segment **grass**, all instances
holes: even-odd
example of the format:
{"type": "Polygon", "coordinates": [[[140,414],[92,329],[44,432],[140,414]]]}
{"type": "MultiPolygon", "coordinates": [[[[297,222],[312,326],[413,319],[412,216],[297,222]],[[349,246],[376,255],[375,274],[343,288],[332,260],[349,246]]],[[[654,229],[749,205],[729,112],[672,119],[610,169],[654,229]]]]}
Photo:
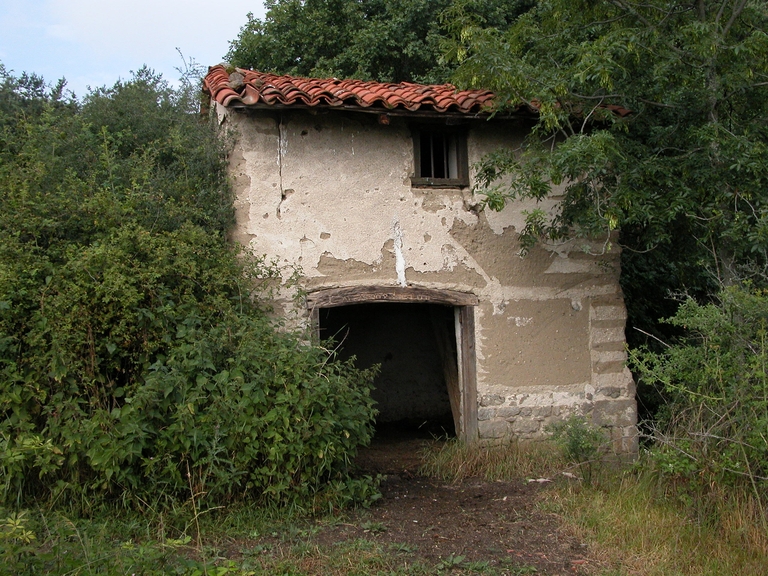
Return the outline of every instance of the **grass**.
{"type": "Polygon", "coordinates": [[[593,486],[560,485],[548,493],[542,505],[561,515],[578,537],[592,544],[592,548],[607,568],[607,573],[654,575],[765,575],[768,564],[768,536],[762,531],[754,515],[754,503],[749,496],[740,496],[739,492],[710,495],[712,507],[703,515],[692,502],[664,495],[657,478],[647,471],[619,472],[604,471],[599,481],[593,486]]]}
{"type": "Polygon", "coordinates": [[[342,515],[311,518],[289,511],[267,510],[241,505],[230,511],[219,510],[200,520],[198,537],[196,525],[186,533],[166,523],[166,519],[158,515],[149,519],[125,512],[105,514],[93,518],[73,520],[61,514],[30,510],[16,515],[0,511],[0,573],[0,575],[125,575],[138,574],[150,576],[173,574],[196,576],[342,576],[419,576],[449,574],[456,576],[475,574],[500,576],[509,572],[482,562],[465,562],[462,557],[454,556],[427,564],[418,557],[418,547],[408,543],[387,544],[374,540],[376,534],[386,529],[382,523],[358,520],[367,536],[328,544],[318,544],[313,537],[324,527],[350,520],[342,515]]]}
{"type": "Polygon", "coordinates": [[[489,481],[535,478],[555,475],[566,468],[566,463],[562,453],[546,443],[533,443],[527,444],[509,443],[493,445],[468,446],[456,441],[451,441],[427,449],[424,455],[424,462],[420,469],[420,473],[451,482],[457,482],[468,478],[479,477],[489,481]]]}
{"type": "Polygon", "coordinates": [[[598,467],[591,483],[577,482],[563,477],[560,473],[566,469],[566,461],[557,447],[547,444],[485,446],[475,451],[456,443],[448,443],[427,455],[422,471],[449,481],[456,481],[475,476],[491,481],[546,477],[556,480],[543,494],[538,506],[561,517],[567,529],[590,546],[590,555],[599,561],[600,568],[591,573],[604,575],[663,576],[677,575],[694,576],[756,576],[768,573],[768,535],[763,528],[762,509],[749,490],[711,490],[698,498],[687,495],[657,475],[642,461],[629,470],[606,466],[598,467]]]}
{"type": "MultiPolygon", "coordinates": [[[[212,510],[195,516],[188,510],[145,516],[118,511],[86,519],[75,519],[58,512],[0,510],[0,575],[66,574],[79,576],[120,574],[213,576],[310,575],[383,575],[404,576],[484,574],[495,576],[532,573],[534,567],[468,562],[461,556],[449,556],[429,565],[419,558],[418,548],[409,543],[385,544],[375,539],[387,526],[364,518],[357,521],[363,537],[321,545],[315,537],[325,528],[354,520],[339,514],[310,519],[300,510],[271,510],[241,505],[228,510],[212,510]]],[[[638,465],[631,469],[599,468],[589,485],[558,474],[568,466],[560,451],[547,444],[486,446],[471,450],[457,442],[450,442],[424,455],[423,472],[450,482],[478,476],[490,481],[548,477],[555,480],[540,496],[539,506],[561,518],[565,529],[589,545],[591,574],[604,576],[709,575],[765,575],[768,564],[768,537],[758,520],[761,510],[748,491],[709,491],[705,506],[648,471],[650,467],[638,465]]]]}

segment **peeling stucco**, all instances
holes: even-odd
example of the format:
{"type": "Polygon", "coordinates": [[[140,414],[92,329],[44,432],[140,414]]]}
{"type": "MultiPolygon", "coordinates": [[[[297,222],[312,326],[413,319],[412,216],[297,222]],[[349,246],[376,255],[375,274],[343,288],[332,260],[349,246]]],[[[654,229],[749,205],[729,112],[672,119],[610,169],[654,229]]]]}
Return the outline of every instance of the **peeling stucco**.
{"type": "MultiPolygon", "coordinates": [[[[475,311],[475,340],[477,361],[478,423],[481,438],[539,437],[547,422],[572,414],[587,414],[610,431],[616,450],[632,451],[634,439],[634,384],[624,365],[624,324],[626,315],[618,282],[619,254],[606,239],[538,245],[525,259],[518,257],[517,235],[524,225],[523,211],[537,207],[549,211],[557,210],[557,196],[543,202],[514,203],[499,213],[481,209],[469,188],[412,188],[410,178],[414,173],[411,125],[404,118],[393,118],[389,125],[378,125],[374,115],[335,112],[311,114],[305,111],[225,112],[216,107],[223,123],[237,135],[230,163],[236,194],[237,228],[232,237],[285,265],[300,267],[306,290],[356,286],[412,286],[472,293],[481,301],[475,311]]],[[[467,147],[470,165],[501,145],[518,146],[525,135],[518,124],[477,122],[468,125],[467,147]]]]}

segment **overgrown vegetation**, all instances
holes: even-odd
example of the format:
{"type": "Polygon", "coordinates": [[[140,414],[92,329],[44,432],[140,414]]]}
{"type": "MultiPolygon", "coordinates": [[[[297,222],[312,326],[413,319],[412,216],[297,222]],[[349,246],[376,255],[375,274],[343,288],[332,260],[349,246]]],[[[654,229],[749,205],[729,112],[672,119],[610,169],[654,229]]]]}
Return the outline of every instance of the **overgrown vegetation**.
{"type": "MultiPolygon", "coordinates": [[[[667,402],[658,413],[653,436],[655,443],[651,456],[653,467],[681,496],[690,500],[700,517],[710,519],[709,508],[731,502],[735,507],[748,496],[753,522],[768,532],[768,517],[765,509],[768,491],[768,380],[767,363],[768,293],[764,290],[734,286],[722,291],[717,302],[702,305],[689,298],[667,322],[685,329],[686,338],[658,353],[643,349],[633,351],[633,365],[640,378],[660,388],[667,402]],[[725,501],[713,504],[713,499],[725,501]]],[[[720,513],[712,511],[716,520],[720,513]]]]}
{"type": "Polygon", "coordinates": [[[353,78],[386,82],[413,81],[427,83],[441,83],[449,80],[455,64],[443,57],[443,45],[453,14],[471,14],[477,21],[487,25],[504,28],[533,3],[529,0],[503,1],[499,0],[271,0],[266,2],[267,12],[263,21],[249,15],[237,38],[231,42],[227,59],[233,65],[268,72],[303,76],[353,78]]]}
{"type": "MultiPolygon", "coordinates": [[[[654,399],[648,443],[635,470],[622,474],[596,465],[585,483],[557,474],[572,462],[595,463],[590,427],[572,422],[559,430],[566,452],[509,445],[471,450],[454,442],[429,458],[424,470],[443,479],[562,477],[543,505],[563,516],[604,555],[607,568],[652,574],[757,574],[763,572],[768,548],[768,389],[766,372],[768,171],[768,11],[758,0],[659,2],[334,1],[275,0],[263,23],[251,17],[229,50],[232,64],[282,73],[433,82],[446,80],[457,65],[459,83],[492,89],[517,106],[521,101],[540,109],[540,124],[523,149],[496,153],[480,165],[480,189],[493,209],[517,198],[543,198],[553,183],[566,183],[561,212],[554,216],[533,210],[521,238],[524,252],[540,240],[595,235],[624,246],[622,281],[630,313],[633,368],[654,399]]],[[[0,67],[0,501],[0,558],[3,568],[17,572],[209,573],[214,567],[216,548],[201,536],[217,505],[239,500],[316,509],[376,497],[372,482],[350,478],[349,458],[370,438],[373,411],[368,394],[370,378],[295,335],[278,332],[261,303],[261,291],[277,273],[273,266],[230,245],[225,238],[233,216],[221,138],[193,112],[196,103],[144,69],[128,82],[95,91],[79,104],[34,76],[13,77],[0,67]],[[117,508],[141,510],[151,520],[129,526],[131,512],[102,525],[77,519],[117,508]]],[[[345,556],[298,549],[290,558],[252,558],[215,565],[216,573],[342,572],[354,556],[359,572],[426,573],[430,567],[399,568],[398,557],[364,542],[351,542],[345,556]]],[[[455,556],[438,570],[457,569],[455,556]]]]}
{"type": "Polygon", "coordinates": [[[201,538],[164,532],[162,523],[147,522],[146,518],[125,514],[119,519],[71,520],[59,514],[46,516],[35,515],[9,519],[17,528],[0,524],[0,573],[26,576],[36,574],[140,574],[150,576],[172,574],[223,576],[328,575],[422,576],[448,574],[456,576],[502,576],[538,573],[535,567],[522,565],[512,557],[494,565],[485,561],[471,561],[461,554],[451,554],[437,560],[408,542],[387,543],[376,538],[377,530],[385,531],[387,527],[358,518],[333,515],[309,519],[282,511],[278,514],[268,509],[242,506],[224,515],[213,514],[201,520],[201,538]],[[350,522],[365,530],[362,536],[331,543],[318,542],[315,537],[341,523],[350,522]],[[31,534],[38,534],[40,540],[24,541],[31,534]]]}
{"type": "Polygon", "coordinates": [[[574,415],[567,419],[549,424],[546,429],[550,434],[554,443],[560,447],[568,462],[577,467],[586,483],[591,483],[594,470],[601,465],[601,459],[606,456],[606,448],[610,442],[603,430],[592,424],[584,417],[574,415]]]}
{"type": "MultiPolygon", "coordinates": [[[[629,469],[594,462],[589,480],[574,476],[573,464],[586,455],[582,452],[573,453],[564,443],[554,444],[548,441],[534,444],[502,444],[471,451],[457,442],[450,442],[426,453],[422,471],[453,483],[476,476],[489,481],[546,481],[547,489],[541,493],[538,504],[541,509],[558,515],[579,539],[589,544],[590,574],[688,575],[763,574],[768,551],[768,534],[758,520],[760,504],[757,498],[743,491],[723,491],[716,497],[710,493],[708,510],[701,514],[692,516],[692,500],[658,471],[656,457],[647,451],[642,453],[638,462],[629,469]]],[[[570,428],[570,436],[581,444],[587,443],[592,435],[575,419],[570,428]]]]}
{"type": "MultiPolygon", "coordinates": [[[[388,527],[380,523],[367,521],[365,515],[331,515],[308,519],[301,511],[242,503],[220,510],[209,510],[195,517],[189,502],[162,513],[132,513],[124,510],[119,516],[99,516],[85,520],[49,510],[4,514],[0,526],[0,573],[33,574],[37,573],[242,575],[293,574],[393,574],[399,575],[456,574],[481,574],[496,575],[537,573],[535,568],[514,562],[499,564],[465,561],[459,552],[436,561],[426,562],[411,543],[384,544],[375,535],[388,527]],[[359,526],[368,537],[357,537],[329,544],[315,537],[339,523],[359,526]]],[[[565,456],[552,444],[487,446],[481,451],[471,451],[454,440],[425,456],[424,468],[450,482],[480,477],[490,481],[524,482],[546,478],[553,480],[536,496],[539,508],[564,520],[567,531],[589,545],[583,552],[588,561],[583,567],[590,574],[693,575],[763,575],[768,546],[766,532],[754,524],[752,517],[741,515],[746,506],[722,506],[718,523],[690,517],[689,508],[641,461],[633,470],[623,471],[608,467],[599,467],[591,484],[560,474],[568,465],[565,456]]]]}
{"type": "Polygon", "coordinates": [[[0,69],[0,387],[0,504],[19,510],[28,505],[63,507],[83,515],[106,505],[158,511],[189,500],[197,510],[245,498],[272,503],[298,502],[308,508],[369,499],[376,494],[369,480],[351,479],[350,457],[370,439],[373,411],[369,390],[372,374],[337,361],[322,348],[304,343],[302,335],[279,331],[261,303],[265,284],[278,276],[274,266],[228,243],[226,233],[233,220],[232,198],[226,177],[225,143],[182,91],[175,91],[149,70],[141,69],[132,80],[94,91],[81,103],[67,99],[60,84],[51,90],[36,76],[15,77],[0,69]]]}
{"type": "Polygon", "coordinates": [[[688,505],[667,492],[655,474],[642,472],[643,460],[637,471],[620,473],[603,470],[598,483],[591,487],[562,483],[547,493],[540,505],[546,510],[561,516],[580,538],[591,544],[590,555],[604,567],[596,573],[660,575],[759,575],[763,573],[768,550],[764,529],[755,524],[752,514],[745,514],[750,504],[746,502],[736,505],[731,498],[713,501],[717,506],[718,522],[692,518],[688,505]]]}

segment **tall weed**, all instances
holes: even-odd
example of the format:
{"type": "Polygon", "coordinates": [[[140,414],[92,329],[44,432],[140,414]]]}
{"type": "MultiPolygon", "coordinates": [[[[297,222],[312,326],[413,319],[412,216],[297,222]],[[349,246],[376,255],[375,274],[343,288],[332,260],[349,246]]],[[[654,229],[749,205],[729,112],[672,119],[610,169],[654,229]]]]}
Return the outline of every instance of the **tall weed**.
{"type": "Polygon", "coordinates": [[[754,508],[754,522],[768,531],[766,512],[768,501],[768,365],[768,292],[744,286],[733,286],[722,291],[717,302],[703,305],[688,299],[668,322],[685,330],[688,336],[659,353],[643,350],[632,351],[631,358],[634,368],[645,382],[657,386],[667,402],[659,417],[653,435],[655,446],[652,452],[654,470],[675,487],[679,497],[687,500],[702,519],[720,517],[719,507],[723,499],[744,501],[748,496],[754,508]]]}

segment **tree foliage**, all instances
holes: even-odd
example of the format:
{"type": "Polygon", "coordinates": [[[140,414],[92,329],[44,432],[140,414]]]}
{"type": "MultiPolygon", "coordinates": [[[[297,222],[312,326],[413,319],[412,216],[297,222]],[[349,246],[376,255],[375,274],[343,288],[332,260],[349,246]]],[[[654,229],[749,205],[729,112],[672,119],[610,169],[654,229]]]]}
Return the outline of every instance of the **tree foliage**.
{"type": "Polygon", "coordinates": [[[231,43],[227,59],[235,66],[270,72],[303,76],[353,78],[386,82],[414,81],[426,83],[445,82],[453,69],[442,57],[441,43],[446,29],[441,23],[441,15],[445,10],[471,14],[478,22],[503,28],[532,3],[527,0],[505,1],[497,0],[271,0],[266,3],[268,9],[263,22],[250,14],[237,39],[231,43]]]}
{"type": "MultiPolygon", "coordinates": [[[[457,72],[461,84],[490,88],[509,106],[525,105],[540,112],[534,133],[519,150],[502,150],[485,158],[478,168],[479,188],[491,208],[500,208],[516,198],[543,199],[559,184],[560,204],[554,212],[532,211],[520,236],[524,251],[543,239],[552,242],[574,237],[603,238],[609,248],[619,229],[622,246],[622,283],[632,324],[653,337],[641,347],[635,331],[628,333],[641,402],[658,402],[654,422],[646,428],[653,432],[658,469],[687,489],[696,504],[704,503],[723,488],[739,487],[764,505],[767,473],[765,335],[768,262],[768,5],[759,0],[627,0],[587,1],[542,0],[505,31],[457,19],[451,55],[461,62],[457,72]]],[[[764,507],[755,518],[764,525],[764,507]]]]}
{"type": "Polygon", "coordinates": [[[634,249],[645,249],[679,240],[678,230],[696,241],[686,258],[705,263],[722,279],[758,272],[764,276],[768,257],[768,210],[765,184],[768,173],[768,7],[758,0],[694,0],[636,2],[617,0],[603,2],[543,0],[506,30],[465,22],[452,52],[461,62],[458,72],[461,83],[493,89],[502,101],[532,106],[541,112],[535,134],[522,151],[503,151],[487,160],[480,171],[481,184],[491,206],[499,207],[512,198],[546,196],[553,184],[566,183],[560,211],[543,221],[530,220],[521,237],[526,247],[542,236],[557,239],[572,235],[603,236],[621,227],[625,244],[634,249]],[[502,175],[513,175],[511,182],[499,183],[502,175]]]}
{"type": "Polygon", "coordinates": [[[80,509],[118,497],[133,507],[204,495],[218,502],[247,494],[276,501],[356,497],[370,485],[350,479],[349,457],[370,438],[373,409],[369,394],[371,375],[335,361],[320,347],[304,344],[301,337],[279,331],[259,302],[263,283],[276,277],[274,267],[228,243],[225,235],[233,221],[232,195],[227,183],[225,145],[208,121],[188,112],[191,103],[146,68],[131,80],[91,92],[82,103],[64,98],[61,84],[51,90],[36,76],[13,77],[2,69],[0,73],[0,408],[0,503],[13,503],[48,497],[62,504],[69,496],[80,509]]]}

